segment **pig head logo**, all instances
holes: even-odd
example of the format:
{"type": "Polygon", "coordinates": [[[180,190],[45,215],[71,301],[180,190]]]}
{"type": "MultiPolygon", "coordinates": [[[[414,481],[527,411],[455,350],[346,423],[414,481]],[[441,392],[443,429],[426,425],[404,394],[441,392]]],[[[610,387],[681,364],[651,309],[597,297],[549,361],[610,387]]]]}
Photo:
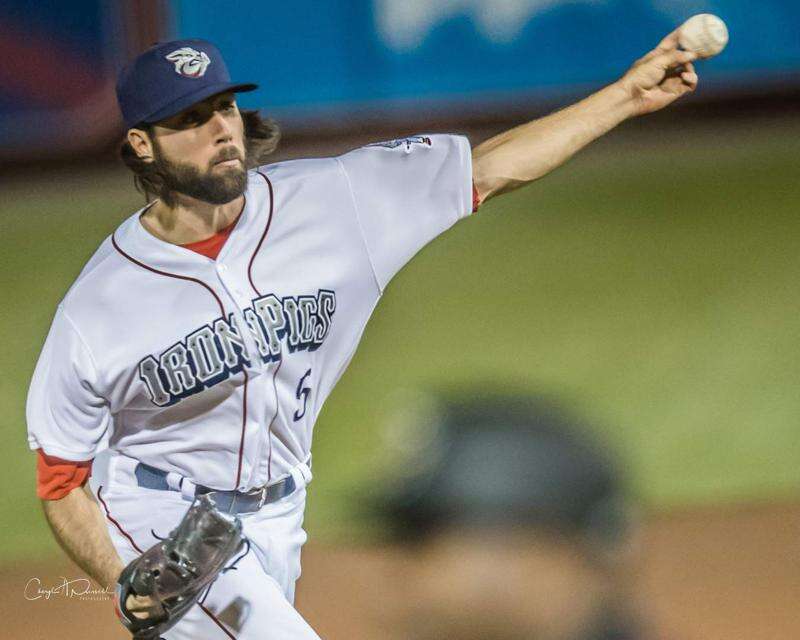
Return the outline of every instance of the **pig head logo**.
{"type": "Polygon", "coordinates": [[[166,59],[174,63],[175,67],[175,72],[186,77],[195,78],[202,77],[211,61],[209,57],[205,52],[199,51],[189,47],[183,47],[172,52],[166,56],[166,59]]]}

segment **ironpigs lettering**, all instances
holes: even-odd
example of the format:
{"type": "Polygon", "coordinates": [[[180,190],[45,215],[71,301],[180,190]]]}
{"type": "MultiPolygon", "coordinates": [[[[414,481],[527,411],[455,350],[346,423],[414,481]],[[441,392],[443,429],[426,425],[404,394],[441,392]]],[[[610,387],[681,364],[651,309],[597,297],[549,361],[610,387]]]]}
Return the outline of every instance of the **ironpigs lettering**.
{"type": "MultiPolygon", "coordinates": [[[[159,406],[168,406],[217,384],[242,370],[243,366],[250,363],[238,325],[234,322],[233,313],[226,318],[221,317],[198,329],[157,355],[149,355],[140,361],[138,367],[139,376],[146,386],[152,402],[159,406]]],[[[314,351],[322,345],[329,332],[336,307],[336,297],[334,291],[320,289],[316,295],[289,296],[280,298],[272,293],[256,298],[243,315],[257,347],[259,356],[264,363],[281,359],[283,341],[290,353],[302,350],[314,351]]]]}

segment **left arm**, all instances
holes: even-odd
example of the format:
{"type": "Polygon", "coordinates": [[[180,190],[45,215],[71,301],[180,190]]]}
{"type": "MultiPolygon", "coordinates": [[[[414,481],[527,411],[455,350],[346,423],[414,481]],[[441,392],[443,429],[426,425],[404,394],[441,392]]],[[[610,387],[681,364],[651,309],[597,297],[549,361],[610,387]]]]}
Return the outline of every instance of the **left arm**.
{"type": "Polygon", "coordinates": [[[546,117],[532,121],[502,133],[482,143],[473,150],[473,182],[482,202],[493,196],[513,190],[545,175],[565,162],[578,151],[625,120],[663,108],[695,88],[698,80],[692,64],[698,55],[678,49],[678,32],[675,31],[662,40],[658,47],[636,62],[621,79],[579,102],[546,117]]]}

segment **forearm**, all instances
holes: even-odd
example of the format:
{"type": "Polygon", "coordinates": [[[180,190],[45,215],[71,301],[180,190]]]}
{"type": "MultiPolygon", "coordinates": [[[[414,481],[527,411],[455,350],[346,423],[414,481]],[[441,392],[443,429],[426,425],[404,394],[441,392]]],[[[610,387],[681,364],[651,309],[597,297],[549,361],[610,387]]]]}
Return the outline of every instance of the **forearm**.
{"type": "Polygon", "coordinates": [[[542,177],[565,162],[578,151],[634,114],[635,106],[630,94],[620,83],[614,83],[581,101],[548,116],[527,123],[493,137],[476,147],[473,152],[473,173],[475,185],[482,200],[510,190],[542,177]]]}
{"type": "Polygon", "coordinates": [[[60,545],[75,563],[102,586],[109,586],[115,583],[124,565],[113,546],[107,530],[105,521],[95,501],[86,488],[76,488],[60,500],[42,500],[43,507],[46,518],[55,537],[60,545]]]}

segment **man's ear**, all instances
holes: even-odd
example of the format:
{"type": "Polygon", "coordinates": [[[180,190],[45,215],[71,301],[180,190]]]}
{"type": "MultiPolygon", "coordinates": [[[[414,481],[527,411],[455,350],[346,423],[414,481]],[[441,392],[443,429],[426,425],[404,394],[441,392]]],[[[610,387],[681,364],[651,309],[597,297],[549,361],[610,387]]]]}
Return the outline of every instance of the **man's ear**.
{"type": "Polygon", "coordinates": [[[153,162],[153,148],[152,141],[149,134],[141,129],[133,128],[128,130],[127,135],[127,139],[132,148],[139,158],[147,162],[153,162]]]}

